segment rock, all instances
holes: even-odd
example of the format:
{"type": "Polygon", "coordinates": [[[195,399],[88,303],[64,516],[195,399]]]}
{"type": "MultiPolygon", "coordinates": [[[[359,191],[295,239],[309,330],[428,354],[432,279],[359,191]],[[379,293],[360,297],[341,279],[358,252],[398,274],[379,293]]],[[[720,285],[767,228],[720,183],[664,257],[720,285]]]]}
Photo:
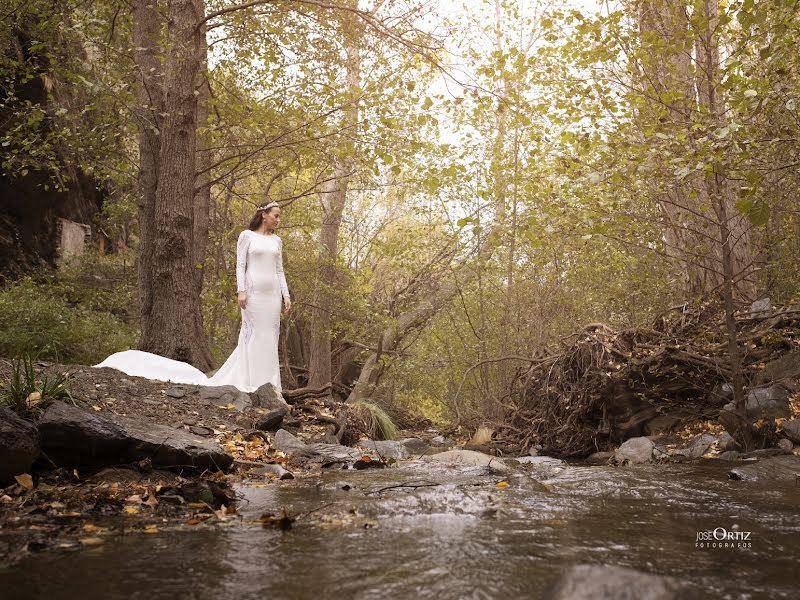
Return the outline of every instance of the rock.
{"type": "Polygon", "coordinates": [[[595,466],[600,465],[607,465],[614,456],[616,454],[613,452],[597,452],[590,455],[586,460],[587,464],[595,466]]]}
{"type": "Polygon", "coordinates": [[[281,480],[288,480],[296,478],[292,473],[281,466],[277,464],[266,464],[250,472],[256,475],[272,475],[281,480]]]}
{"type": "Polygon", "coordinates": [[[401,460],[409,457],[409,452],[405,445],[399,441],[391,441],[385,440],[381,441],[371,440],[360,440],[357,445],[377,454],[382,458],[389,459],[401,460]]]}
{"type": "Polygon", "coordinates": [[[201,426],[195,426],[190,426],[189,429],[190,432],[196,435],[207,437],[213,435],[213,430],[209,428],[201,426]]]}
{"type": "Polygon", "coordinates": [[[522,464],[526,464],[550,466],[566,466],[566,463],[562,460],[553,457],[543,456],[524,456],[512,459],[522,464]]]}
{"type": "Polygon", "coordinates": [[[406,449],[409,455],[421,456],[428,452],[431,448],[424,441],[418,438],[406,438],[399,441],[406,449]]]}
{"type": "MultiPolygon", "coordinates": [[[[789,392],[784,386],[776,385],[765,388],[754,388],[749,391],[746,398],[746,413],[748,417],[754,420],[764,418],[789,418],[791,414],[789,402],[789,392]]],[[[733,402],[725,405],[724,409],[733,413],[733,402]]]]}
{"type": "Polygon", "coordinates": [[[677,600],[684,597],[678,584],[672,579],[656,575],[649,574],[623,567],[603,565],[577,565],[564,572],[544,598],[551,600],[677,600]]]}
{"type": "Polygon", "coordinates": [[[468,450],[451,450],[445,452],[423,456],[421,460],[427,462],[441,463],[473,467],[480,466],[487,466],[495,469],[499,471],[506,471],[510,469],[498,458],[490,455],[468,450]]]}
{"type": "Polygon", "coordinates": [[[739,452],[734,450],[730,450],[722,453],[717,458],[720,460],[732,461],[735,460],[740,460],[741,456],[739,452]]]}
{"type": "Polygon", "coordinates": [[[12,479],[16,475],[27,473],[33,463],[40,454],[40,435],[35,425],[19,417],[12,410],[0,405],[0,482],[12,479]]]}
{"type": "Polygon", "coordinates": [[[707,397],[707,400],[710,405],[717,406],[723,405],[733,400],[733,387],[731,383],[725,382],[726,383],[717,384],[712,390],[707,397]]]}
{"type": "Polygon", "coordinates": [[[255,428],[264,431],[274,432],[280,429],[283,421],[288,412],[289,409],[279,408],[268,411],[265,415],[258,417],[255,423],[255,428]]]}
{"type": "Polygon", "coordinates": [[[791,453],[793,449],[794,445],[789,439],[782,439],[778,441],[777,447],[787,453],[791,453]]]}
{"type": "Polygon", "coordinates": [[[781,427],[781,429],[791,441],[795,444],[800,444],[800,419],[793,419],[784,422],[781,427]]]}
{"type": "Polygon", "coordinates": [[[752,303],[750,309],[750,316],[756,316],[760,313],[767,312],[773,309],[771,303],[769,296],[758,300],[757,300],[752,303]]]}
{"type": "Polygon", "coordinates": [[[667,433],[680,422],[680,418],[668,415],[658,415],[658,416],[647,421],[644,425],[645,432],[649,435],[654,435],[663,433],[667,433]]]}
{"type": "Polygon", "coordinates": [[[191,467],[214,470],[228,468],[234,461],[213,440],[198,440],[197,436],[183,430],[128,417],[95,413],[60,402],[54,402],[44,413],[38,424],[42,440],[42,449],[52,461],[61,466],[99,466],[135,462],[149,457],[154,467],[191,467]]]}
{"type": "Polygon", "coordinates": [[[779,383],[794,392],[798,390],[798,384],[795,380],[800,378],[800,349],[786,354],[773,361],[766,363],[763,369],[756,375],[755,382],[758,385],[767,385],[773,383],[779,383]]]}
{"type": "Polygon", "coordinates": [[[720,448],[724,451],[731,451],[739,449],[739,445],[734,439],[728,432],[724,432],[720,437],[718,441],[720,448]]]}
{"type": "Polygon", "coordinates": [[[242,392],[233,386],[228,385],[226,386],[205,386],[200,388],[200,398],[209,401],[214,404],[221,407],[227,407],[232,404],[235,410],[244,411],[252,406],[251,397],[246,393],[242,392]]]}
{"type": "Polygon", "coordinates": [[[652,458],[654,446],[653,442],[649,439],[645,437],[632,438],[624,442],[616,451],[614,457],[614,461],[619,464],[637,464],[650,462],[652,458]]]}
{"type": "Polygon", "coordinates": [[[279,429],[276,433],[273,440],[273,445],[277,450],[287,454],[308,453],[307,445],[298,438],[287,431],[283,429],[279,429]]]}
{"type": "Polygon", "coordinates": [[[430,439],[431,444],[439,446],[453,446],[455,442],[451,439],[441,435],[438,435],[430,439]]]}
{"type": "Polygon", "coordinates": [[[542,447],[540,446],[530,446],[528,450],[528,455],[531,456],[539,456],[542,449],[542,447]]]}
{"type": "Polygon", "coordinates": [[[289,407],[283,397],[271,383],[266,383],[260,387],[254,392],[252,392],[250,396],[253,406],[270,410],[274,410],[284,408],[288,413],[289,407]]]}
{"type": "Polygon", "coordinates": [[[766,458],[754,463],[737,467],[729,471],[728,475],[730,479],[746,481],[762,481],[766,480],[779,481],[796,482],[800,476],[800,456],[789,455],[791,456],[778,456],[770,458],[766,458]]]}
{"type": "Polygon", "coordinates": [[[719,440],[714,436],[709,434],[703,434],[694,438],[687,447],[673,450],[668,453],[671,455],[676,456],[680,456],[693,459],[702,457],[708,450],[712,444],[719,440]]]}
{"type": "Polygon", "coordinates": [[[177,387],[173,387],[164,391],[164,394],[167,396],[178,399],[182,398],[186,396],[186,392],[183,388],[177,387]]]}

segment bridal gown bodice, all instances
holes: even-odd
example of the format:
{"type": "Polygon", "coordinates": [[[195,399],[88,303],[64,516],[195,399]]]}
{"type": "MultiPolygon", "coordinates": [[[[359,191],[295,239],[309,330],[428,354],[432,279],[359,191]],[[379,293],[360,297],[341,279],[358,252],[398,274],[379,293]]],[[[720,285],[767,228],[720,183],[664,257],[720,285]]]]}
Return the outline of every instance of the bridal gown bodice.
{"type": "Polygon", "coordinates": [[[242,322],[237,346],[220,369],[210,378],[191,365],[146,352],[130,350],[113,354],[97,366],[114,368],[130,375],[178,383],[215,386],[232,385],[245,392],[252,392],[265,383],[272,383],[280,392],[281,388],[278,354],[278,344],[282,297],[290,298],[282,265],[282,241],[275,235],[264,235],[246,229],[240,234],[237,244],[236,278],[238,291],[247,293],[246,307],[242,311],[242,322]]]}

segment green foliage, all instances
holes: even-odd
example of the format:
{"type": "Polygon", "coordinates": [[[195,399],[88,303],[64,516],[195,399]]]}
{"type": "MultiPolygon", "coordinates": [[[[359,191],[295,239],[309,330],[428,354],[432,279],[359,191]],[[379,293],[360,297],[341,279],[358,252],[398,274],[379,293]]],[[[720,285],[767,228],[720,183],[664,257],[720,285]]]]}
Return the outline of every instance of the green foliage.
{"type": "Polygon", "coordinates": [[[0,381],[0,403],[7,405],[21,417],[29,419],[36,419],[53,400],[67,400],[74,403],[69,387],[69,373],[59,373],[54,376],[43,374],[37,379],[33,364],[33,359],[26,354],[12,360],[13,368],[12,375],[8,381],[0,381]]]}
{"type": "Polygon", "coordinates": [[[0,354],[11,356],[34,354],[40,357],[69,363],[94,364],[114,352],[131,347],[136,341],[135,327],[122,320],[130,306],[130,299],[118,289],[102,290],[77,278],[64,277],[63,281],[55,278],[38,282],[31,278],[25,278],[0,290],[0,354]]]}
{"type": "Polygon", "coordinates": [[[359,417],[363,419],[367,427],[367,433],[371,438],[381,440],[390,440],[395,438],[397,434],[397,429],[391,418],[383,408],[372,402],[364,400],[360,400],[352,405],[353,409],[359,417]]]}

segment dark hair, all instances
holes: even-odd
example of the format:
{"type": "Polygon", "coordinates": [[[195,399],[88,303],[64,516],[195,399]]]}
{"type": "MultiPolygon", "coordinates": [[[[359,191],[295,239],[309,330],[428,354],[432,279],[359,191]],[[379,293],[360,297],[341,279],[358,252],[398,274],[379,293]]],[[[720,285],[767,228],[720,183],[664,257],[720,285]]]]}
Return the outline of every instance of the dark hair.
{"type": "Polygon", "coordinates": [[[265,207],[258,207],[247,228],[254,231],[261,227],[263,220],[263,214],[270,211],[275,208],[281,208],[276,203],[271,206],[266,204],[265,207]],[[268,206],[269,208],[264,209],[268,206]]]}

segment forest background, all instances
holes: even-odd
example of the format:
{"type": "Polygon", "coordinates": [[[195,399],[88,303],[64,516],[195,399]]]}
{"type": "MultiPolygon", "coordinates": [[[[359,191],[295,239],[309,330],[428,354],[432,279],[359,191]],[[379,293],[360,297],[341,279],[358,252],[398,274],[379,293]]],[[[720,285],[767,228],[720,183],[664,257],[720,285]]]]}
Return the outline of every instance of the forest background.
{"type": "Polygon", "coordinates": [[[397,414],[412,412],[437,420],[502,417],[506,395],[517,370],[590,321],[621,328],[645,324],[674,305],[716,301],[726,311],[733,374],[739,359],[733,314],[761,297],[782,305],[798,301],[800,244],[797,195],[800,159],[800,28],[797,1],[643,0],[593,6],[495,0],[461,5],[410,0],[286,0],[245,2],[186,0],[1,0],[0,119],[0,254],[4,284],[0,294],[0,352],[92,365],[114,351],[136,347],[193,363],[204,371],[219,365],[235,344],[239,326],[233,275],[236,237],[266,198],[284,206],[281,232],[294,309],[281,328],[284,386],[327,389],[352,402],[369,401],[397,414]],[[92,250],[71,261],[59,260],[60,218],[89,226],[92,250]]]}

